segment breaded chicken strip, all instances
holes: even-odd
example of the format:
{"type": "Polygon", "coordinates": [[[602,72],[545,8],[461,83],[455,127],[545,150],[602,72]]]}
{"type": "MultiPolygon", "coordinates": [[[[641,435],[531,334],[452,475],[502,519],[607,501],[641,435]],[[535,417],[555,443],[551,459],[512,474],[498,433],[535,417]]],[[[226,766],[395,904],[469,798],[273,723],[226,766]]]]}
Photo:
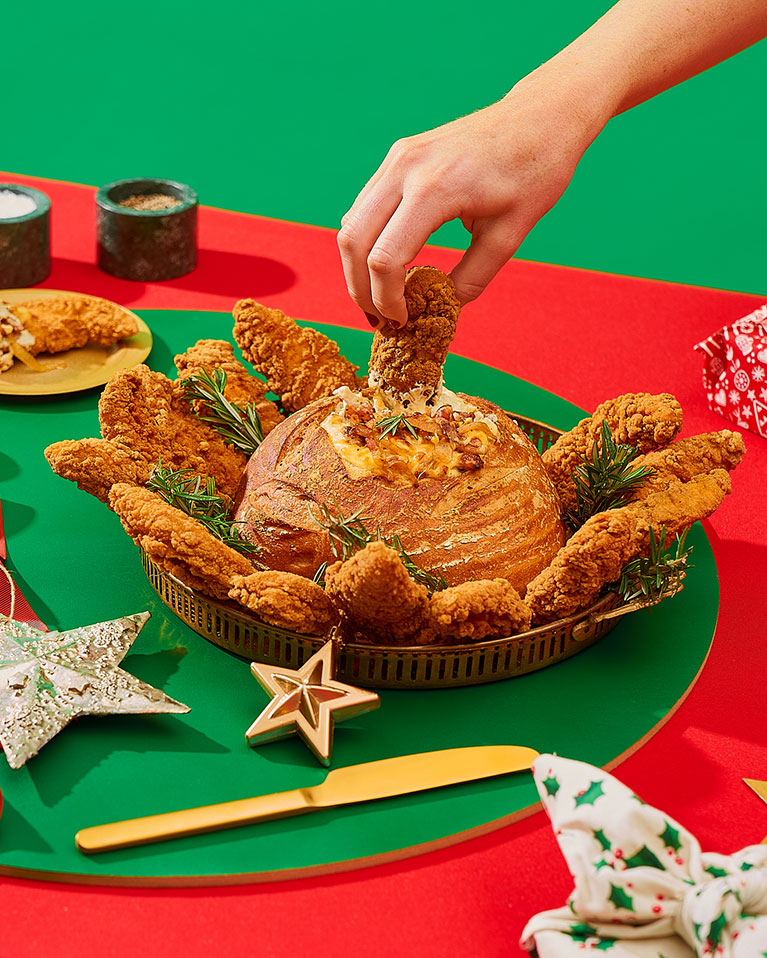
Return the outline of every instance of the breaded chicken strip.
{"type": "Polygon", "coordinates": [[[542,571],[528,586],[524,600],[531,609],[534,623],[539,624],[570,615],[586,606],[597,597],[603,586],[619,579],[623,567],[634,558],[649,554],[649,531],[651,527],[657,535],[665,525],[667,542],[691,524],[712,514],[731,490],[730,478],[726,470],[716,469],[693,477],[687,482],[673,480],[666,489],[652,492],[646,497],[619,508],[601,512],[590,518],[561,548],[548,568],[542,571]]]}
{"type": "Polygon", "coordinates": [[[233,447],[226,444],[218,433],[194,415],[181,387],[142,364],[131,369],[119,371],[106,386],[99,401],[99,416],[103,439],[66,440],[52,444],[44,452],[55,473],[76,483],[82,489],[106,502],[111,485],[120,482],[145,484],[158,463],[173,469],[188,468],[199,475],[216,479],[217,492],[232,499],[248,459],[233,447]]]}
{"type": "Polygon", "coordinates": [[[224,340],[202,339],[181,354],[176,356],[174,360],[179,375],[179,379],[183,380],[204,370],[222,369],[226,373],[227,381],[224,393],[227,399],[242,407],[251,403],[255,404],[263,430],[264,435],[268,434],[283,418],[275,403],[266,398],[267,387],[266,383],[254,376],[235,358],[232,345],[224,340]]]}
{"type": "Polygon", "coordinates": [[[643,498],[649,493],[666,487],[674,478],[686,482],[698,474],[721,468],[731,471],[739,465],[746,451],[744,440],[739,433],[726,429],[721,431],[688,437],[672,443],[662,449],[638,457],[630,463],[632,468],[651,467],[655,472],[644,481],[634,498],[643,498]]]}
{"type": "Polygon", "coordinates": [[[197,521],[169,504],[159,495],[145,488],[119,482],[111,488],[108,499],[110,507],[117,513],[127,533],[159,567],[195,590],[218,599],[226,599],[232,586],[234,575],[247,576],[253,572],[253,566],[249,560],[214,536],[197,521]]]}
{"type": "Polygon", "coordinates": [[[452,280],[439,270],[432,267],[413,267],[407,273],[404,292],[409,320],[401,330],[386,326],[374,334],[370,365],[370,383],[379,385],[384,391],[398,397],[415,390],[428,399],[438,390],[442,376],[442,370],[450,343],[454,338],[460,307],[452,280]]]}
{"type": "Polygon", "coordinates": [[[244,606],[264,621],[274,626],[309,635],[325,635],[338,617],[330,600],[321,587],[311,580],[288,572],[265,571],[253,572],[246,576],[234,575],[228,596],[244,606]]]}
{"type": "Polygon", "coordinates": [[[147,460],[135,457],[125,449],[107,440],[95,438],[88,438],[79,440],[65,440],[54,443],[45,449],[44,454],[54,473],[76,483],[79,488],[106,503],[109,491],[114,484],[124,482],[143,485],[149,480],[153,466],[147,460]]]}
{"type": "Polygon", "coordinates": [[[163,466],[175,469],[189,468],[199,475],[215,477],[218,492],[232,498],[244,470],[247,457],[232,446],[228,445],[214,429],[194,415],[182,388],[144,365],[118,372],[105,387],[99,401],[99,417],[103,438],[154,466],[161,460],[163,466]]]}
{"type": "Polygon", "coordinates": [[[430,602],[430,622],[418,642],[428,637],[429,643],[441,643],[449,641],[478,641],[491,637],[507,637],[528,630],[531,622],[531,612],[512,585],[505,579],[498,578],[490,580],[475,580],[434,593],[430,602]]]}
{"type": "Polygon", "coordinates": [[[669,393],[660,394],[637,393],[623,395],[601,404],[591,417],[582,420],[571,430],[559,438],[542,456],[543,461],[566,511],[574,511],[576,504],[575,486],[571,475],[587,453],[591,452],[594,442],[599,440],[602,424],[606,422],[616,443],[634,445],[643,453],[665,446],[675,438],[682,425],[682,409],[675,397],[669,393]]]}
{"type": "Polygon", "coordinates": [[[89,343],[101,346],[110,346],[122,339],[138,332],[138,326],[134,318],[119,306],[101,298],[86,296],[60,296],[47,298],[31,299],[13,304],[10,308],[34,339],[34,343],[28,346],[28,351],[34,355],[42,352],[56,353],[83,346],[89,343]]]}
{"type": "Polygon", "coordinates": [[[325,575],[326,593],[334,604],[363,635],[386,644],[407,644],[429,619],[429,597],[425,587],[411,578],[396,552],[381,542],[373,542],[344,562],[337,562],[327,568],[325,575]]]}
{"type": "Polygon", "coordinates": [[[269,390],[278,395],[283,406],[288,413],[295,412],[314,400],[331,395],[336,388],[344,385],[354,390],[359,389],[361,384],[356,374],[358,368],[342,356],[336,343],[313,329],[299,327],[295,321],[277,309],[270,309],[249,298],[236,303],[233,312],[235,322],[233,334],[246,359],[266,378],[269,390]]]}

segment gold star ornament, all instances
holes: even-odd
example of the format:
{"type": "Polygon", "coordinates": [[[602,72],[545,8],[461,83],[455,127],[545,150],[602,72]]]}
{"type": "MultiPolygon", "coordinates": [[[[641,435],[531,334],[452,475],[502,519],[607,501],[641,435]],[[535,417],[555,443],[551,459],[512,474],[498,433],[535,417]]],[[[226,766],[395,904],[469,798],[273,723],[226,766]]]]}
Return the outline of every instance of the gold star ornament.
{"type": "Polygon", "coordinates": [[[246,739],[252,747],[297,733],[324,766],[330,766],[334,724],[380,706],[380,697],[376,694],[334,680],[337,649],[336,643],[331,639],[298,670],[254,662],[250,665],[254,676],[264,690],[273,698],[246,732],[246,739]]]}

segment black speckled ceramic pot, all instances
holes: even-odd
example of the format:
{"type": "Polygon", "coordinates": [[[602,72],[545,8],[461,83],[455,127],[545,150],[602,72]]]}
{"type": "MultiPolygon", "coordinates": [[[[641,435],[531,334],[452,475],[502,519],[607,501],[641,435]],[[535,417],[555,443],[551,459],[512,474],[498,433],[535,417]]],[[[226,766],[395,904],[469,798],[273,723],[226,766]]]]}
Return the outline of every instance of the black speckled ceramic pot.
{"type": "Polygon", "coordinates": [[[182,276],[195,268],[197,257],[197,193],[189,186],[169,180],[150,178],[132,178],[112,182],[101,187],[97,193],[97,261],[100,268],[116,277],[140,281],[160,281],[182,276]],[[144,210],[125,207],[119,204],[132,196],[140,196],[148,194],[169,195],[178,201],[178,205],[160,210],[144,210]]]}
{"type": "Polygon", "coordinates": [[[35,189],[15,184],[0,183],[0,190],[7,190],[29,197],[35,204],[35,209],[23,215],[10,218],[0,218],[0,288],[27,287],[43,281],[50,274],[50,200],[45,194],[35,189]]]}

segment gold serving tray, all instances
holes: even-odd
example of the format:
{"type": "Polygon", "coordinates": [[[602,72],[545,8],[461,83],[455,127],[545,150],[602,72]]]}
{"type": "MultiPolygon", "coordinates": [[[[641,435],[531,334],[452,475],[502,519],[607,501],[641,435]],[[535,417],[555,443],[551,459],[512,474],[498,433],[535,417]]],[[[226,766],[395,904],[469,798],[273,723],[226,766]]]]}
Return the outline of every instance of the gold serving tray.
{"type": "MultiPolygon", "coordinates": [[[[405,689],[443,688],[479,684],[520,676],[557,663],[592,645],[617,624],[617,618],[602,618],[624,602],[616,593],[609,593],[578,614],[511,637],[466,644],[415,646],[384,646],[350,642],[343,645],[338,658],[338,679],[361,687],[405,689]]],[[[143,565],[150,583],[164,603],[195,632],[222,648],[246,659],[296,669],[320,648],[327,639],[298,634],[266,624],[235,603],[217,601],[197,592],[161,569],[140,550],[143,565]]],[[[509,413],[542,453],[560,436],[562,432],[546,424],[509,413]]]]}

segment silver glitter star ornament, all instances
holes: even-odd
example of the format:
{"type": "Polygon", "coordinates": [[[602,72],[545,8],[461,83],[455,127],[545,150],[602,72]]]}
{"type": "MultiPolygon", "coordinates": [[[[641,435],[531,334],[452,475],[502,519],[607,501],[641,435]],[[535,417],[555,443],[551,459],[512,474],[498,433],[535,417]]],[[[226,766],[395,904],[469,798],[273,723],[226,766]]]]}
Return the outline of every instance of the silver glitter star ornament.
{"type": "Polygon", "coordinates": [[[190,709],[118,667],[150,615],[144,612],[63,632],[45,632],[0,615],[0,742],[12,769],[20,768],[73,719],[81,715],[156,713],[187,713],[190,709]]]}

